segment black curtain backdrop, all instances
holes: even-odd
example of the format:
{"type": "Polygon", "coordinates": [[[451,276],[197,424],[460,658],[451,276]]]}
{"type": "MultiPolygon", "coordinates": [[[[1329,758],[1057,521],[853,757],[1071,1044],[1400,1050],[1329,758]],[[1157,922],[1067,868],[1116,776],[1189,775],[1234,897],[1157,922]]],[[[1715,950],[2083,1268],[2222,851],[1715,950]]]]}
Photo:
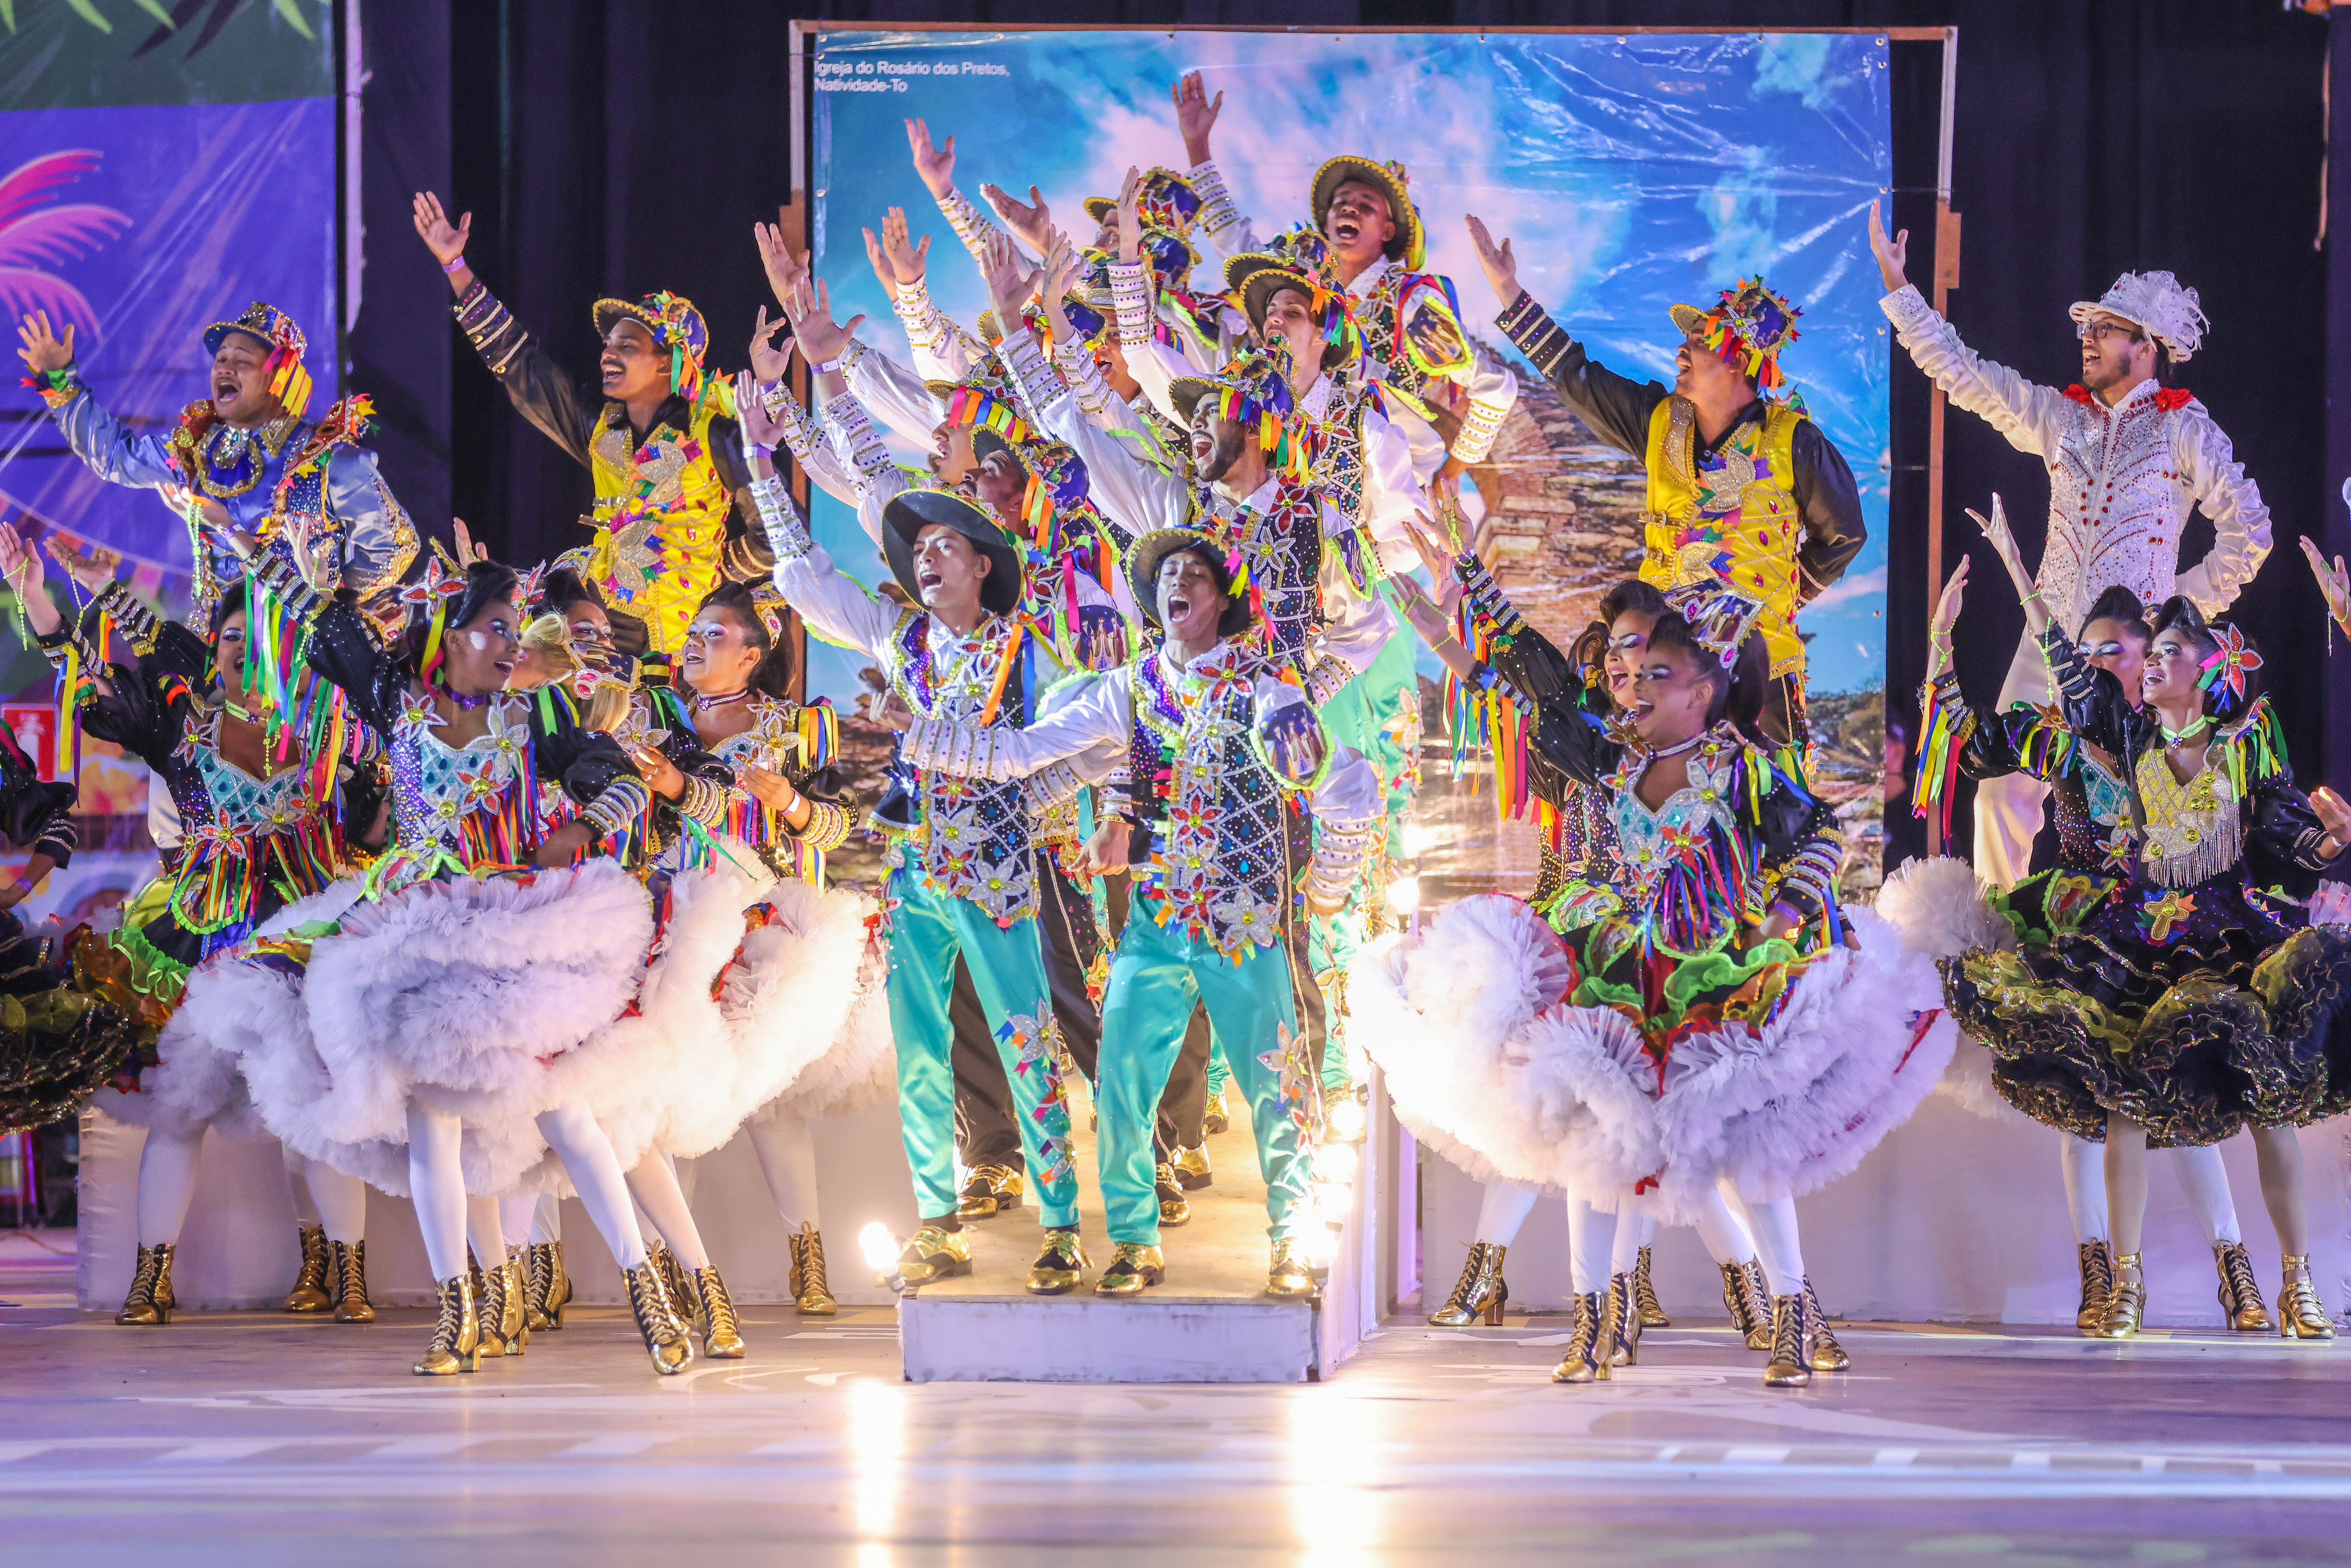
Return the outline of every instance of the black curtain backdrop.
{"type": "MultiPolygon", "coordinates": [[[[584,379],[594,364],[590,301],[667,287],[691,295],[706,313],[720,365],[740,366],[748,323],[765,294],[747,230],[789,198],[789,26],[794,15],[847,21],[1383,26],[1943,26],[1960,27],[1954,191],[1966,237],[1951,315],[1973,348],[2045,382],[2068,383],[2078,368],[2066,305],[2099,294],[2119,271],[2168,267],[2199,290],[2213,329],[2179,379],[2210,406],[2273,510],[2276,551],[2238,609],[2269,655],[2271,684],[2305,783],[2351,767],[2350,690],[2325,666],[2325,617],[2294,540],[2307,531],[2351,549],[2335,484],[2351,465],[2351,431],[2330,439],[2328,369],[2351,375],[2351,340],[2329,361],[2328,259],[2319,246],[2331,23],[2261,0],[1949,0],[1942,4],[1772,0],[1687,3],[927,5],[749,6],[701,0],[405,0],[366,7],[371,47],[404,39],[396,96],[381,54],[367,101],[370,288],[355,351],[361,388],[377,367],[400,388],[400,444],[386,443],[387,467],[413,506],[441,495],[509,558],[530,561],[581,540],[589,478],[514,414],[449,321],[447,288],[406,226],[404,182],[446,169],[453,205],[475,213],[471,260],[521,319],[584,379]],[[436,82],[426,62],[436,40],[447,57],[436,82]],[[446,356],[445,392],[429,367],[446,356]]],[[[1927,384],[1904,356],[1894,365],[1889,622],[1891,716],[1911,729],[1924,659],[1927,384]]],[[[1971,416],[1951,413],[1946,457],[1946,568],[1974,534],[1962,511],[2001,491],[2028,553],[2037,557],[2048,489],[2042,467],[1971,416]]],[[[1912,278],[1928,280],[1939,62],[1932,46],[1896,49],[1896,218],[1914,231],[1912,278]]],[[[2022,624],[1990,553],[1978,548],[1961,652],[1961,676],[1979,701],[1992,699],[2022,624]]],[[[1896,855],[1921,842],[1905,806],[1888,814],[1896,855]]],[[[2199,519],[2182,545],[2191,561],[2211,537],[2199,519]]],[[[1970,841],[1964,804],[1953,836],[1970,841]]],[[[2351,339],[2351,310],[2331,330],[2351,339]]]]}

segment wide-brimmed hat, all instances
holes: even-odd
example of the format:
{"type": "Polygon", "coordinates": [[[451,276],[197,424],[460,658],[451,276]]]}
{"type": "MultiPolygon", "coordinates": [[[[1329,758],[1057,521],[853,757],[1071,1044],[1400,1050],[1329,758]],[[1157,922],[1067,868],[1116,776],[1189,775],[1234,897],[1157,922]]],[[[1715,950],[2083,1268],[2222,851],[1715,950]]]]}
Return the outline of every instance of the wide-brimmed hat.
{"type": "Polygon", "coordinates": [[[224,340],[232,332],[242,332],[261,340],[270,350],[264,367],[270,376],[269,390],[289,414],[299,420],[305,412],[312,388],[311,379],[302,362],[307,348],[307,338],[287,313],[264,301],[253,301],[235,319],[216,321],[207,327],[202,337],[207,354],[217,354],[224,340]]]}
{"type": "MultiPolygon", "coordinates": [[[[1155,167],[1144,173],[1138,199],[1138,214],[1146,227],[1158,227],[1180,238],[1186,237],[1205,204],[1186,178],[1165,167],[1155,167]]],[[[1083,209],[1098,225],[1111,221],[1117,209],[1117,198],[1098,196],[1085,200],[1083,209]]]]}
{"type": "Polygon", "coordinates": [[[914,542],[924,527],[944,525],[965,536],[988,558],[992,569],[982,585],[981,606],[994,615],[1007,615],[1019,606],[1024,591],[1020,549],[989,512],[955,494],[941,490],[912,489],[900,493],[885,505],[883,515],[884,552],[894,577],[912,603],[923,602],[914,566],[914,542]]]}
{"type": "Polygon", "coordinates": [[[607,337],[617,320],[629,318],[645,326],[658,346],[670,352],[673,392],[691,401],[699,395],[708,340],[705,321],[690,298],[661,290],[634,302],[608,298],[597,300],[592,308],[592,318],[599,338],[607,337]]]}
{"type": "Polygon", "coordinates": [[[1361,182],[1383,192],[1397,232],[1384,247],[1384,255],[1417,272],[1426,263],[1426,231],[1411,196],[1404,166],[1392,161],[1379,162],[1360,155],[1343,155],[1327,160],[1316,172],[1311,185],[1311,206],[1316,229],[1323,228],[1338,186],[1348,182],[1361,182]]]}
{"type": "Polygon", "coordinates": [[[1794,325],[1802,310],[1758,279],[1742,279],[1735,288],[1723,289],[1717,306],[1710,310],[1680,302],[1668,307],[1674,325],[1686,334],[1698,333],[1708,347],[1766,391],[1780,385],[1785,379],[1777,359],[1782,349],[1801,335],[1794,325]]]}
{"type": "Polygon", "coordinates": [[[1254,619],[1249,595],[1237,557],[1206,532],[1186,527],[1155,529],[1133,544],[1126,553],[1129,585],[1139,611],[1153,627],[1162,625],[1156,602],[1156,586],[1161,566],[1167,556],[1185,549],[1196,550],[1207,563],[1219,592],[1230,601],[1217,624],[1220,637],[1237,637],[1248,630],[1254,619]]]}
{"type": "Polygon", "coordinates": [[[1253,329],[1262,335],[1270,296],[1285,287],[1302,293],[1321,316],[1324,348],[1321,361],[1323,370],[1338,370],[1361,355],[1362,338],[1326,238],[1317,230],[1301,225],[1280,234],[1261,250],[1232,256],[1224,265],[1228,300],[1240,308],[1253,329]]]}
{"type": "Polygon", "coordinates": [[[2174,363],[2187,361],[2200,346],[2202,335],[2209,326],[2197,290],[2183,285],[2168,270],[2140,274],[2126,273],[2098,300],[2075,302],[2068,311],[2077,327],[2085,325],[2093,315],[2102,312],[2133,323],[2164,345],[2174,363]]]}

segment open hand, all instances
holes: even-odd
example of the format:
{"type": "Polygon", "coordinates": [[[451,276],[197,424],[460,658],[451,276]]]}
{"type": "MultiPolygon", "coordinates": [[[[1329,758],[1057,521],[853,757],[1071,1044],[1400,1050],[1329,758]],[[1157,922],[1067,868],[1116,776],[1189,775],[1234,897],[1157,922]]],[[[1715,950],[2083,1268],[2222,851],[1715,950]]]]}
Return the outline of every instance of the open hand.
{"type": "Polygon", "coordinates": [[[2305,535],[2299,541],[2326,603],[2329,613],[2351,636],[2351,572],[2346,572],[2345,558],[2336,555],[2331,567],[2311,538],[2305,535]]]}
{"type": "Polygon", "coordinates": [[[1008,335],[1019,325],[1022,308],[1036,293],[1042,276],[1042,269],[1029,267],[1022,261],[1010,237],[997,232],[986,237],[980,260],[999,329],[1008,335]]]}
{"type": "Polygon", "coordinates": [[[784,431],[782,424],[768,413],[763,384],[753,371],[738,373],[735,385],[737,414],[739,432],[747,445],[771,450],[783,444],[784,431]]]}
{"type": "Polygon", "coordinates": [[[757,764],[747,764],[739,770],[738,780],[743,787],[769,810],[779,814],[789,813],[800,798],[799,791],[784,775],[757,764]]]}
{"type": "Polygon", "coordinates": [[[1209,161],[1210,153],[1210,132],[1220,113],[1224,93],[1220,90],[1211,101],[1207,95],[1202,73],[1196,71],[1183,75],[1172,90],[1179,129],[1192,166],[1209,161]]]}
{"type": "Polygon", "coordinates": [[[1937,655],[1947,661],[1952,651],[1951,633],[1961,611],[1970,559],[1963,553],[1941,591],[1930,623],[1930,644],[1937,655]]]}
{"type": "Polygon", "coordinates": [[[780,313],[771,320],[764,304],[760,308],[748,347],[748,359],[751,373],[758,382],[770,384],[781,380],[789,369],[789,348],[776,345],[773,339],[789,325],[787,318],[780,313]]]}
{"type": "Polygon", "coordinates": [[[807,252],[795,256],[787,244],[780,225],[755,222],[754,237],[769,286],[779,306],[789,306],[793,297],[808,279],[810,268],[807,252]]]}
{"type": "Polygon", "coordinates": [[[803,353],[813,370],[838,359],[866,319],[862,313],[844,324],[835,322],[831,312],[828,287],[822,279],[815,279],[811,287],[806,284],[785,306],[803,353]]]}
{"type": "Polygon", "coordinates": [[[1142,258],[1142,225],[1140,213],[1142,177],[1140,170],[1131,165],[1122,184],[1117,208],[1117,219],[1119,240],[1118,259],[1123,263],[1133,263],[1142,258]]]}
{"type": "Polygon", "coordinates": [[[19,326],[19,358],[35,375],[44,375],[51,371],[64,369],[74,362],[75,326],[67,322],[61,340],[54,331],[47,310],[25,315],[19,326]]]}
{"type": "Polygon", "coordinates": [[[455,542],[455,553],[459,565],[465,566],[489,560],[490,555],[487,546],[473,539],[468,527],[462,518],[452,516],[452,536],[455,542]]]}
{"type": "Polygon", "coordinates": [[[942,199],[954,189],[955,138],[948,136],[943,146],[935,144],[925,120],[911,119],[904,122],[914,168],[932,195],[942,199]]]}
{"type": "Polygon", "coordinates": [[[1013,235],[1036,252],[1042,254],[1051,225],[1051,214],[1049,206],[1037,185],[1030,186],[1029,203],[1023,204],[998,186],[985,183],[980,188],[982,195],[1013,235]]]}
{"type": "Polygon", "coordinates": [[[1515,303],[1522,291],[1517,278],[1517,264],[1511,241],[1506,237],[1497,246],[1482,219],[1469,214],[1464,220],[1482,270],[1499,301],[1506,308],[1515,303]]]}
{"type": "Polygon", "coordinates": [[[1045,319],[1058,336],[1069,330],[1063,308],[1069,289],[1077,279],[1081,266],[1077,251],[1068,235],[1059,231],[1050,232],[1043,251],[1041,299],[1045,319]]]}
{"type": "Polygon", "coordinates": [[[2351,845],[2351,806],[2327,786],[2320,785],[2310,793],[2310,804],[2326,832],[2320,852],[2323,858],[2331,860],[2339,855],[2346,845],[2351,845]]]}
{"type": "Polygon", "coordinates": [[[78,549],[64,534],[53,533],[47,538],[46,546],[51,555],[86,592],[95,593],[113,581],[121,559],[120,553],[91,542],[87,550],[78,549]]]}
{"type": "Polygon", "coordinates": [[[1878,265],[1883,284],[1887,293],[1896,292],[1906,287],[1907,229],[1900,230],[1889,238],[1883,222],[1881,202],[1872,201],[1869,211],[1868,235],[1871,251],[1878,265]]]}
{"type": "Polygon", "coordinates": [[[412,214],[414,229],[439,263],[445,267],[464,256],[470,235],[471,213],[466,213],[453,225],[438,196],[431,192],[419,192],[413,196],[412,214]]]}

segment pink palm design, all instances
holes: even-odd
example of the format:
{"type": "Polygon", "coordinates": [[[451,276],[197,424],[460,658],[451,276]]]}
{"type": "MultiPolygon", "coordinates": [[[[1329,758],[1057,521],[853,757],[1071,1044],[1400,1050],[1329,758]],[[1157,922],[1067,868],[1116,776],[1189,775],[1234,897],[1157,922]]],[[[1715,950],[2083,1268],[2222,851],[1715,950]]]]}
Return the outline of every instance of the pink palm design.
{"type": "Polygon", "coordinates": [[[0,319],[14,319],[37,310],[47,310],[60,330],[68,319],[77,321],[94,336],[101,329],[98,315],[78,288],[47,268],[79,256],[119,235],[131,222],[126,214],[93,204],[43,204],[47,195],[97,168],[100,156],[97,151],[73,150],[48,153],[27,162],[0,180],[0,319]]]}

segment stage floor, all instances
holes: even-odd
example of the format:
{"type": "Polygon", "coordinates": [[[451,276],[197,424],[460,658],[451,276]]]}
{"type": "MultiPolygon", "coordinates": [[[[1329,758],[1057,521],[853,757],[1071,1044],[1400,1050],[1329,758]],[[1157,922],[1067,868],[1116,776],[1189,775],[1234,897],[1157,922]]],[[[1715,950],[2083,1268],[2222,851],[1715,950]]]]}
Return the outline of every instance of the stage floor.
{"type": "Polygon", "coordinates": [[[495,1537],[569,1568],[679,1557],[884,1565],[1002,1563],[1138,1563],[1557,1561],[1566,1550],[1626,1562],[1881,1563],[1899,1557],[2095,1563],[2346,1559],[2351,1444],[2342,1416],[2351,1349],[2173,1332],[2117,1347],[2052,1332],[1876,1327],[1845,1334],[1855,1369],[1799,1394],[1761,1388],[1759,1363],[1717,1325],[1651,1333],[1641,1366],[1611,1385],[1560,1389],[1547,1380],[1566,1325],[1543,1317],[1460,1333],[1393,1322],[1331,1384],[1262,1387],[904,1384],[890,1312],[864,1310],[823,1323],[762,1308],[747,1314],[751,1358],[656,1380],[619,1312],[593,1309],[520,1357],[455,1380],[414,1379],[405,1369],[429,1332],[424,1312],[395,1310],[368,1328],[259,1313],[191,1314],[165,1331],[133,1331],[72,1309],[68,1267],[17,1237],[0,1249],[0,1500],[11,1566],[152,1560],[183,1568],[266,1561],[447,1562],[462,1543],[495,1537]]]}

